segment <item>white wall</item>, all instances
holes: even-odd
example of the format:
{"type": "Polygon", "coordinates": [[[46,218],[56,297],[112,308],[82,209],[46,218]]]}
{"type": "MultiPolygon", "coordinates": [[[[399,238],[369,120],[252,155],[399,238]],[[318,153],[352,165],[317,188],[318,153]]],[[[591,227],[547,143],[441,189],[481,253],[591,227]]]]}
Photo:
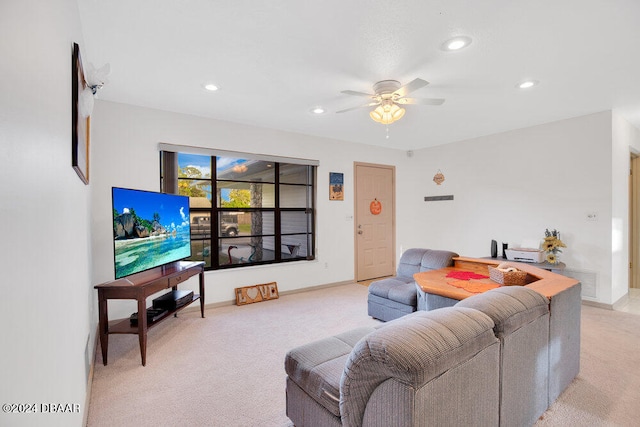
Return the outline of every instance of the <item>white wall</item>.
{"type": "MultiPolygon", "coordinates": [[[[398,211],[398,223],[412,223],[410,228],[398,227],[398,243],[406,247],[418,245],[450,249],[467,256],[481,257],[490,255],[490,241],[507,242],[510,247],[518,246],[526,239],[542,239],[546,228],[559,230],[567,246],[560,258],[570,268],[598,273],[595,301],[611,304],[619,294],[612,295],[612,210],[612,112],[604,112],[417,151],[410,160],[414,167],[399,169],[398,178],[399,205],[412,206],[408,211],[398,211]],[[454,194],[454,201],[423,202],[424,196],[454,194]],[[445,176],[444,184],[438,186],[431,180],[439,168],[445,176]],[[598,213],[598,221],[587,221],[587,213],[598,213]],[[402,188],[403,183],[419,183],[402,188]]],[[[615,276],[615,288],[623,290],[625,278],[615,276]]],[[[626,197],[626,186],[618,190],[621,197],[626,197]]]]}
{"type": "MultiPolygon", "coordinates": [[[[627,179],[612,172],[615,162],[628,162],[629,146],[637,143],[638,132],[609,111],[418,151],[410,158],[404,151],[372,147],[263,129],[98,100],[94,113],[93,136],[94,153],[92,214],[93,246],[93,283],[113,279],[110,203],[110,190],[113,185],[158,191],[159,164],[157,146],[159,142],[315,159],[320,161],[318,172],[318,260],[206,273],[207,303],[233,300],[233,288],[275,280],[282,291],[353,279],[353,221],[346,218],[353,215],[353,161],[396,165],[397,180],[397,254],[406,248],[418,246],[453,250],[465,256],[488,257],[491,239],[517,246],[526,240],[541,240],[546,228],[559,230],[567,246],[560,258],[570,269],[595,274],[596,281],[592,294],[584,298],[610,305],[626,294],[627,275],[619,269],[628,259],[626,248],[627,179]],[[346,193],[344,202],[328,201],[328,172],[344,172],[346,193]],[[454,194],[454,201],[423,202],[424,196],[454,194]],[[445,174],[445,182],[438,187],[431,179],[439,169],[445,174]],[[621,252],[611,251],[615,236],[622,236],[621,252]],[[597,213],[597,221],[588,221],[587,215],[597,213]]],[[[110,302],[111,317],[126,317],[136,309],[133,302],[110,302]]],[[[198,287],[193,278],[190,288],[198,287]]]]}
{"type": "MultiPolygon", "coordinates": [[[[111,187],[116,186],[159,191],[159,142],[319,160],[317,194],[317,260],[212,272],[206,273],[206,303],[212,303],[233,300],[236,287],[276,281],[280,292],[354,279],[353,208],[353,161],[359,161],[383,164],[395,164],[406,157],[403,151],[373,147],[258,128],[104,101],[96,101],[92,123],[93,153],[92,186],[93,278],[96,284],[113,279],[113,255],[111,227],[111,187]],[[329,172],[344,172],[346,193],[344,201],[329,201],[329,172]]],[[[111,301],[109,307],[111,318],[127,317],[137,309],[132,301],[111,301]]],[[[185,287],[197,290],[197,281],[192,279],[185,287]]]]}
{"type": "Polygon", "coordinates": [[[2,327],[0,359],[0,403],[52,403],[80,405],[80,412],[68,414],[0,414],[0,425],[80,426],[82,422],[87,384],[86,346],[91,326],[95,324],[88,311],[94,297],[91,291],[89,210],[90,188],[81,182],[71,167],[71,62],[72,42],[83,43],[76,0],[3,0],[0,4],[0,155],[3,164],[0,170],[0,212],[3,277],[1,281],[0,320],[2,327]]]}

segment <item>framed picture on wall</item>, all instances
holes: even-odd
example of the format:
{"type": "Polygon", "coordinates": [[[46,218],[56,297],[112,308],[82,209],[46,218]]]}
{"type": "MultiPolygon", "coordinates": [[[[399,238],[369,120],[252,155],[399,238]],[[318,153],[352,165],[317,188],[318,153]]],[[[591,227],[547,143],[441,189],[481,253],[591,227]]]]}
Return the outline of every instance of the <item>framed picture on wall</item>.
{"type": "Polygon", "coordinates": [[[344,190],[343,186],[344,184],[344,180],[343,173],[330,172],[329,176],[330,184],[330,200],[344,200],[344,190]]]}
{"type": "Polygon", "coordinates": [[[72,56],[72,166],[85,185],[89,185],[89,154],[90,132],[90,116],[85,108],[80,105],[82,93],[87,87],[84,75],[80,53],[80,49],[78,44],[74,42],[72,56]]]}

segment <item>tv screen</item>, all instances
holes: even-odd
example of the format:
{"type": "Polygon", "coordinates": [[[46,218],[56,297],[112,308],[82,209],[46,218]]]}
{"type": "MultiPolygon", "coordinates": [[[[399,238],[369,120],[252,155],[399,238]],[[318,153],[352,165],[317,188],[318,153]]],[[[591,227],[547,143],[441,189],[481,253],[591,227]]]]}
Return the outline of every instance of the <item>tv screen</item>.
{"type": "Polygon", "coordinates": [[[142,271],[183,259],[191,256],[189,198],[185,196],[138,190],[112,187],[112,196],[115,278],[121,278],[142,271]]]}

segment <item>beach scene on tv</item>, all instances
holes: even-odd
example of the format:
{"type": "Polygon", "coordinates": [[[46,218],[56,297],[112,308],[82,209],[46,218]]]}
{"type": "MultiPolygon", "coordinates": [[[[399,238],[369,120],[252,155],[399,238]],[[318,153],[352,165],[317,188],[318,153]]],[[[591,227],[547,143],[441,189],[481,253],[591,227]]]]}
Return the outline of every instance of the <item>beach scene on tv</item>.
{"type": "Polygon", "coordinates": [[[185,258],[191,256],[189,213],[189,197],[127,189],[113,188],[113,225],[115,268],[115,279],[119,278],[185,258]]]}

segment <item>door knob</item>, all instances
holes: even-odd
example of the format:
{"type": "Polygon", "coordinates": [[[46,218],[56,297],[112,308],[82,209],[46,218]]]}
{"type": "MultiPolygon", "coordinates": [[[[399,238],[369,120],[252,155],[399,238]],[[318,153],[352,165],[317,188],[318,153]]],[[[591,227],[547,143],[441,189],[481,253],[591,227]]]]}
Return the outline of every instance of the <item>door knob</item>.
{"type": "Polygon", "coordinates": [[[363,231],[362,230],[358,230],[358,234],[363,234],[363,231]]]}

